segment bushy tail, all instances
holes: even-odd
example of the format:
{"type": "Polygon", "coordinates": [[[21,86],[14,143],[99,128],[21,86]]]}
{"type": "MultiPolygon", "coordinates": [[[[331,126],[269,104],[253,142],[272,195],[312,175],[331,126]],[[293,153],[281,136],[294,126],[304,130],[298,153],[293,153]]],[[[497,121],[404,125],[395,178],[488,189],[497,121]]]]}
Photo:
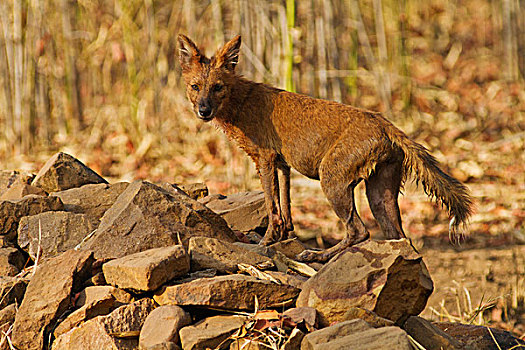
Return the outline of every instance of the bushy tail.
{"type": "Polygon", "coordinates": [[[458,180],[444,172],[439,166],[438,161],[429,153],[425,147],[411,140],[400,130],[387,121],[388,125],[385,131],[392,142],[402,149],[405,154],[404,164],[405,178],[412,173],[416,178],[416,183],[421,182],[425,193],[446,207],[451,218],[449,226],[449,235],[451,240],[458,241],[465,232],[469,217],[473,214],[473,201],[470,195],[468,188],[458,180]]]}

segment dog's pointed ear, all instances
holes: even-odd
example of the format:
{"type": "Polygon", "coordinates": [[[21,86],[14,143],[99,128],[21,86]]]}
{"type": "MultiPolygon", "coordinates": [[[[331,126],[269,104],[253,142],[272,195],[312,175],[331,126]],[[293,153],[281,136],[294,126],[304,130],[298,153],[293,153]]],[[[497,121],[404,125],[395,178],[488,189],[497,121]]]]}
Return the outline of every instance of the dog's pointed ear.
{"type": "Polygon", "coordinates": [[[179,61],[181,66],[183,70],[188,70],[190,67],[192,62],[199,62],[202,55],[194,42],[186,36],[182,34],[178,34],[179,52],[179,61]]]}
{"type": "Polygon", "coordinates": [[[223,67],[232,72],[234,71],[238,63],[240,47],[241,45],[241,36],[237,35],[223,46],[220,50],[218,50],[215,56],[215,67],[219,68],[223,67]]]}

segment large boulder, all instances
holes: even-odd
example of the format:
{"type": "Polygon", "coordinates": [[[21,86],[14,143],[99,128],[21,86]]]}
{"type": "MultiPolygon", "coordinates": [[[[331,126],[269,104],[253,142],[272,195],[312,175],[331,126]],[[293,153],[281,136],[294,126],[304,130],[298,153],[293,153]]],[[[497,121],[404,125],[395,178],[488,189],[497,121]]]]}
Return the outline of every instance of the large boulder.
{"type": "Polygon", "coordinates": [[[190,260],[186,251],[182,245],[164,247],[151,249],[122,257],[108,262],[103,265],[103,269],[105,280],[110,284],[125,289],[129,289],[139,291],[153,291],[171,279],[185,275],[190,269],[190,260]]]}
{"type": "Polygon", "coordinates": [[[383,241],[367,241],[349,248],[332,259],[302,286],[302,290],[297,301],[297,306],[310,306],[316,308],[321,315],[322,323],[327,324],[344,320],[346,311],[350,308],[357,307],[368,309],[385,318],[401,324],[410,316],[419,314],[424,308],[428,298],[433,290],[433,284],[426,267],[420,256],[406,239],[383,241]]]}
{"type": "Polygon", "coordinates": [[[91,169],[83,164],[82,162],[68,154],[60,152],[52,156],[39,171],[31,183],[34,186],[39,187],[49,193],[82,186],[82,185],[94,183],[106,183],[108,182],[91,169]]]}
{"type": "Polygon", "coordinates": [[[85,214],[78,214],[62,211],[56,211],[52,212],[46,212],[31,216],[23,217],[20,221],[18,229],[18,245],[30,255],[34,260],[40,252],[42,258],[52,257],[68,250],[73,249],[94,229],[92,222],[85,214]]]}
{"type": "Polygon", "coordinates": [[[161,305],[172,304],[183,306],[199,306],[230,310],[253,310],[255,307],[255,298],[257,298],[260,308],[277,307],[290,302],[297,296],[300,290],[292,286],[270,282],[266,280],[260,280],[254,277],[238,274],[232,275],[220,276],[209,278],[201,278],[190,282],[161,288],[154,297],[155,301],[161,305]]]}
{"type": "Polygon", "coordinates": [[[52,197],[33,195],[28,195],[21,199],[9,201],[0,201],[0,236],[4,236],[4,241],[16,243],[17,232],[19,223],[22,217],[34,215],[48,211],[58,211],[63,210],[63,204],[60,199],[56,197],[52,197]]]}
{"type": "Polygon", "coordinates": [[[93,250],[96,258],[116,258],[153,248],[176,245],[179,241],[178,236],[186,247],[191,236],[201,236],[212,237],[231,242],[236,241],[233,233],[228,227],[224,220],[203,205],[185,195],[170,193],[160,187],[144,181],[136,181],[129,185],[121,194],[110,209],[106,211],[95,234],[80,249],[93,250]]]}
{"type": "Polygon", "coordinates": [[[39,350],[48,348],[46,342],[53,325],[71,305],[71,295],[78,290],[83,281],[89,277],[93,261],[93,252],[87,252],[70,250],[54,258],[49,259],[36,268],[36,272],[32,277],[15,319],[12,335],[12,342],[17,348],[25,350],[39,350]]]}

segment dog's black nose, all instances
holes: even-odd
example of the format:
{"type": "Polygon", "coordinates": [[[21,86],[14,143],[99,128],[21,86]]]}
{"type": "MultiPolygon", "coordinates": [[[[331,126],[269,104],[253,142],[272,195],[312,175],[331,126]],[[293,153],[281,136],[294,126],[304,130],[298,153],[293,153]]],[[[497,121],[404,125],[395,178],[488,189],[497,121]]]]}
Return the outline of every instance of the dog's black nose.
{"type": "Polygon", "coordinates": [[[212,110],[211,109],[209,106],[201,105],[200,105],[198,110],[201,117],[206,117],[210,116],[212,110]]]}

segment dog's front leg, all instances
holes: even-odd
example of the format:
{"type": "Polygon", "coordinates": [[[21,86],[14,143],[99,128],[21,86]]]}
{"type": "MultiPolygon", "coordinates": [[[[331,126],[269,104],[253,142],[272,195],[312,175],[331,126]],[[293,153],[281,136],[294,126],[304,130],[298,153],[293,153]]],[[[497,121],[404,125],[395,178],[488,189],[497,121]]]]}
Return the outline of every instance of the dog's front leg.
{"type": "Polygon", "coordinates": [[[279,200],[279,188],[276,164],[277,154],[270,152],[267,154],[263,154],[258,160],[258,170],[265,197],[265,203],[269,221],[267,230],[260,244],[267,245],[274,243],[280,240],[283,230],[283,221],[281,215],[281,210],[279,200]]]}

